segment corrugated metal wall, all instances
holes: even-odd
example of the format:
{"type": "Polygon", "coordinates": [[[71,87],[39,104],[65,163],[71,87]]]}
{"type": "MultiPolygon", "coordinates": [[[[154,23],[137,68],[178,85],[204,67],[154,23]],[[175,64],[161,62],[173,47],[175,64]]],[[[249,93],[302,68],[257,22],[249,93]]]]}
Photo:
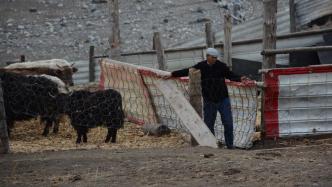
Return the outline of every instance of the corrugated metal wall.
{"type": "MultiPolygon", "coordinates": [[[[310,23],[311,21],[327,15],[332,15],[332,0],[296,0],[296,11],[297,27],[302,27],[310,23]]],[[[170,50],[165,50],[167,66],[167,70],[170,71],[190,66],[204,59],[204,47],[196,47],[189,50],[188,49],[170,50]]],[[[238,41],[257,38],[261,38],[262,36],[263,19],[261,17],[233,27],[232,32],[233,41],[238,41]]],[[[253,61],[262,62],[262,57],[260,54],[262,47],[262,41],[257,41],[255,42],[250,42],[237,45],[233,45],[233,58],[253,61]]],[[[310,46],[323,42],[322,34],[311,34],[313,35],[302,36],[280,39],[277,42],[277,48],[286,48],[310,46]]],[[[157,68],[157,57],[154,52],[150,52],[125,54],[121,60],[128,63],[154,68],[157,68]]],[[[278,35],[289,33],[290,29],[289,14],[289,9],[287,8],[283,10],[278,9],[277,30],[278,35]]],[[[77,64],[79,71],[74,77],[74,81],[78,84],[88,82],[88,62],[84,61],[78,61],[77,64]]],[[[181,44],[175,46],[179,48],[184,47],[201,46],[205,45],[205,38],[200,38],[181,44]]],[[[277,55],[277,64],[284,65],[289,65],[289,55],[277,55]]],[[[217,32],[216,37],[218,42],[223,41],[223,32],[217,32]]],[[[99,67],[97,64],[96,73],[96,79],[99,79],[99,67]]]]}
{"type": "MultiPolygon", "coordinates": [[[[246,22],[245,23],[233,26],[232,31],[232,35],[233,41],[239,41],[247,39],[251,39],[260,38],[263,36],[263,17],[260,17],[246,22]]],[[[277,35],[279,35],[289,33],[290,29],[289,13],[289,9],[288,8],[286,9],[281,11],[277,13],[277,35]]],[[[205,45],[206,39],[204,38],[200,38],[181,44],[177,45],[173,45],[173,47],[182,48],[198,46],[205,45]]],[[[215,36],[216,38],[217,43],[223,42],[224,38],[224,32],[217,32],[215,36]]]]}
{"type": "MultiPolygon", "coordinates": [[[[196,47],[194,48],[181,49],[171,50],[165,50],[165,57],[167,65],[167,71],[171,71],[191,66],[205,58],[205,47],[196,47]]],[[[233,45],[232,54],[234,58],[253,61],[262,62],[262,55],[260,54],[262,49],[262,45],[261,41],[257,40],[255,41],[242,43],[233,45]]],[[[308,46],[312,46],[316,44],[324,41],[323,36],[324,32],[319,32],[306,35],[298,36],[283,37],[277,41],[277,48],[288,48],[308,46]]],[[[148,52],[123,54],[121,61],[136,65],[153,68],[157,68],[157,57],[154,51],[148,52]]],[[[74,80],[76,84],[87,83],[89,80],[89,65],[88,61],[75,61],[75,65],[79,70],[74,76],[74,80]]],[[[285,55],[277,55],[277,64],[285,65],[289,65],[289,55],[283,54],[285,55]]],[[[96,81],[99,80],[100,71],[98,63],[96,63],[96,81]]]]}
{"type": "MultiPolygon", "coordinates": [[[[89,82],[89,61],[85,61],[81,60],[83,61],[74,61],[69,63],[75,63],[74,67],[78,68],[78,72],[76,72],[73,76],[74,84],[84,84],[89,82]]],[[[95,75],[96,81],[99,81],[100,75],[100,67],[98,63],[96,63],[95,70],[95,75]]]]}
{"type": "MultiPolygon", "coordinates": [[[[167,70],[171,71],[177,69],[187,67],[196,63],[204,59],[205,57],[204,53],[205,47],[197,47],[190,49],[179,49],[175,51],[173,50],[171,51],[165,50],[166,60],[168,66],[167,70]]],[[[255,41],[239,44],[233,45],[232,54],[234,59],[235,58],[253,61],[262,62],[262,55],[260,54],[262,49],[262,41],[255,41]]],[[[324,41],[322,33],[316,33],[311,35],[301,36],[286,37],[277,41],[277,48],[288,48],[308,46],[312,46],[316,44],[324,41]]],[[[135,54],[126,54],[126,55],[123,61],[127,62],[135,62],[135,60],[139,60],[141,65],[145,66],[142,62],[149,65],[148,67],[156,67],[157,62],[157,58],[155,54],[143,54],[139,55],[135,54]],[[154,55],[154,58],[150,57],[154,55]],[[134,59],[134,61],[129,60],[134,59]]],[[[289,63],[289,55],[277,55],[277,64],[288,65],[289,63]]]]}
{"type": "Polygon", "coordinates": [[[313,66],[298,68],[277,69],[271,70],[266,73],[264,82],[267,87],[265,93],[264,121],[266,129],[266,133],[267,137],[276,137],[295,136],[312,135],[328,133],[332,133],[332,66],[322,65],[320,66],[313,66]]]}
{"type": "Polygon", "coordinates": [[[297,25],[302,27],[319,18],[324,17],[322,16],[332,15],[332,1],[330,0],[297,0],[295,1],[296,5],[296,18],[298,23],[297,25]]]}
{"type": "MultiPolygon", "coordinates": [[[[327,15],[332,15],[332,0],[295,0],[296,12],[296,27],[301,28],[305,27],[312,21],[327,15]]],[[[263,17],[259,17],[248,21],[242,24],[233,26],[232,31],[232,36],[234,41],[238,41],[246,39],[262,38],[263,34],[263,17]]],[[[283,9],[278,8],[277,17],[277,35],[283,34],[290,33],[290,27],[289,8],[283,9]]],[[[199,38],[184,43],[173,45],[173,47],[182,48],[205,45],[205,38],[199,38]]],[[[217,32],[216,35],[217,42],[220,42],[224,40],[224,36],[223,32],[217,32]]]]}
{"type": "Polygon", "coordinates": [[[279,76],[279,112],[279,132],[280,136],[302,135],[309,134],[332,132],[332,73],[313,73],[315,74],[285,75],[279,76]]]}

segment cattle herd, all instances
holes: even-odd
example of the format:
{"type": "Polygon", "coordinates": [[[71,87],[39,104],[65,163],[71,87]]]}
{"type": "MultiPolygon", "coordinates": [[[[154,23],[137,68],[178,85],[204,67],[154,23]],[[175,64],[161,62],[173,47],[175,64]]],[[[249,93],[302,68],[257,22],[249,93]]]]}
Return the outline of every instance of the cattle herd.
{"type": "Polygon", "coordinates": [[[115,143],[118,129],[123,127],[124,119],[124,113],[122,109],[122,99],[120,93],[111,89],[92,92],[85,90],[71,91],[69,86],[73,85],[72,75],[78,70],[75,67],[64,60],[58,59],[51,60],[31,62],[12,64],[4,68],[0,68],[0,77],[3,89],[4,104],[9,136],[15,121],[27,120],[39,117],[45,125],[43,135],[47,136],[49,132],[49,128],[53,126],[53,132],[57,134],[59,123],[59,119],[64,115],[68,116],[72,125],[77,133],[76,143],[87,142],[87,133],[89,129],[99,126],[107,126],[108,132],[105,141],[115,143]]]}

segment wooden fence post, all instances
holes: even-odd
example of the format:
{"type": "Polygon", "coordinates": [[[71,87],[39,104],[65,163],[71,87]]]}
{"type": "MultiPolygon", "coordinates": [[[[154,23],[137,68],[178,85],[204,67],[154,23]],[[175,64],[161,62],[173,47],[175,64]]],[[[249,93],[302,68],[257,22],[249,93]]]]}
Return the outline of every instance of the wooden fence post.
{"type": "Polygon", "coordinates": [[[162,70],[166,70],[167,69],[166,64],[164,50],[162,44],[161,37],[160,39],[160,34],[159,32],[155,32],[153,38],[153,46],[154,50],[156,50],[157,57],[158,61],[158,69],[162,70]]]}
{"type": "MultiPolygon", "coordinates": [[[[276,49],[276,32],[277,26],[276,22],[277,16],[277,0],[264,0],[263,2],[264,6],[264,10],[263,37],[263,50],[268,49],[276,49]]],[[[275,68],[276,66],[276,55],[271,54],[273,55],[263,55],[263,58],[262,69],[268,69],[275,68]]],[[[263,86],[261,105],[261,129],[263,130],[263,134],[265,134],[266,129],[265,128],[265,120],[264,116],[265,104],[265,90],[264,86],[263,86]]],[[[264,81],[264,72],[262,75],[262,81],[264,81]]]]}
{"type": "Polygon", "coordinates": [[[95,66],[94,51],[94,46],[90,46],[89,53],[89,82],[94,82],[95,80],[95,66]]]}
{"type": "Polygon", "coordinates": [[[232,18],[229,12],[227,10],[224,16],[224,61],[228,66],[232,71],[232,18]]]}
{"type": "Polygon", "coordinates": [[[212,26],[211,22],[207,22],[205,25],[206,41],[206,46],[209,48],[213,48],[214,46],[214,38],[212,30],[212,26]]]}
{"type": "MultiPolygon", "coordinates": [[[[263,37],[263,50],[268,49],[276,49],[276,32],[277,26],[276,22],[277,14],[277,0],[265,0],[263,1],[264,5],[264,16],[263,37]]],[[[275,68],[276,66],[276,55],[265,55],[264,54],[263,59],[262,69],[266,69],[275,68]]]]}
{"type": "Polygon", "coordinates": [[[0,78],[0,144],[1,142],[0,149],[0,153],[9,153],[10,149],[9,144],[9,140],[7,128],[5,111],[3,95],[2,82],[0,78]]]}
{"type": "MultiPolygon", "coordinates": [[[[202,119],[202,103],[201,84],[201,74],[200,70],[197,70],[193,68],[190,68],[189,71],[189,101],[190,103],[202,119]]],[[[194,137],[192,135],[191,138],[191,145],[193,146],[197,146],[198,144],[194,137]]]]}
{"type": "Polygon", "coordinates": [[[191,104],[198,114],[202,117],[202,103],[201,84],[201,75],[200,71],[193,68],[190,68],[189,71],[189,99],[191,104]]]}
{"type": "Polygon", "coordinates": [[[111,59],[117,60],[121,60],[121,50],[120,44],[121,42],[120,37],[120,33],[119,14],[119,4],[118,0],[109,0],[110,2],[110,8],[112,20],[112,33],[110,41],[111,51],[111,56],[110,54],[111,59]]]}

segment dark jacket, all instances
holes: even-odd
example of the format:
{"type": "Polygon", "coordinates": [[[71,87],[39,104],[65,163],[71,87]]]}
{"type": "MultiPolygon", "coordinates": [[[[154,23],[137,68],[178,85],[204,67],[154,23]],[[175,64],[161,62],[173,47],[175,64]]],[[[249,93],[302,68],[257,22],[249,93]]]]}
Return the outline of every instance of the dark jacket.
{"type": "MultiPolygon", "coordinates": [[[[241,77],[235,74],[222,62],[218,60],[213,65],[209,65],[206,60],[203,61],[198,63],[191,68],[199,69],[201,72],[201,77],[202,95],[204,99],[204,100],[212,102],[218,102],[227,97],[228,97],[228,92],[227,87],[225,83],[225,78],[229,79],[233,81],[240,81],[241,77]]],[[[189,72],[189,68],[186,68],[181,70],[175,71],[172,72],[172,76],[175,77],[179,77],[188,76],[189,72]]]]}

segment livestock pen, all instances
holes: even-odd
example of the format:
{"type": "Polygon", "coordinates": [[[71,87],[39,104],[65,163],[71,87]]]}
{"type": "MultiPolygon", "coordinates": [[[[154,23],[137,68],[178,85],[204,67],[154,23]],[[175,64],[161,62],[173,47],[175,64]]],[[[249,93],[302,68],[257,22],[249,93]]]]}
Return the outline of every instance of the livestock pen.
{"type": "MultiPolygon", "coordinates": [[[[26,151],[30,152],[48,150],[58,150],[75,149],[79,147],[100,148],[135,148],[158,147],[181,147],[190,145],[190,129],[184,126],[178,115],[155,85],[159,78],[164,72],[139,66],[131,65],[124,63],[105,59],[100,61],[101,77],[99,83],[93,83],[71,87],[71,91],[80,90],[87,90],[92,92],[109,88],[117,90],[121,93],[123,100],[123,108],[125,112],[126,122],[123,129],[119,130],[119,142],[115,144],[104,144],[103,140],[106,134],[106,129],[99,127],[91,130],[91,136],[89,144],[81,145],[76,145],[74,140],[75,134],[68,118],[63,118],[60,126],[60,130],[59,134],[52,134],[48,137],[41,137],[42,127],[39,122],[39,118],[33,119],[29,121],[18,122],[13,131],[10,143],[13,152],[17,152],[26,151]],[[146,125],[158,125],[163,124],[172,129],[172,134],[159,137],[149,136],[145,134],[143,127],[146,125]]],[[[260,101],[258,93],[258,88],[254,84],[245,86],[237,84],[228,83],[228,88],[232,102],[233,118],[235,125],[235,145],[239,148],[251,148],[256,139],[257,132],[264,130],[260,125],[260,111],[259,112],[260,101]]],[[[310,130],[309,126],[303,127],[288,125],[282,125],[283,133],[289,137],[304,132],[309,135],[330,133],[328,125],[322,126],[323,129],[317,126],[310,130]]],[[[185,98],[189,101],[190,94],[188,88],[189,84],[188,79],[175,79],[170,81],[183,93],[185,98]]],[[[279,138],[279,135],[275,133],[279,128],[275,124],[272,118],[265,118],[272,122],[271,126],[267,126],[267,135],[270,137],[279,138]]],[[[323,95],[327,97],[329,93],[330,75],[328,71],[323,75],[321,84],[326,91],[323,95]]],[[[219,116],[215,126],[216,138],[223,141],[222,127],[219,116]]],[[[274,100],[276,95],[271,92],[275,90],[273,83],[272,88],[267,90],[270,94],[266,95],[265,101],[274,100]]],[[[299,85],[308,86],[305,90],[313,90],[310,85],[319,86],[316,82],[304,82],[299,85]]],[[[303,69],[302,73],[309,72],[314,72],[316,68],[330,70],[323,67],[311,67],[303,69]]],[[[311,74],[304,74],[300,77],[310,76],[302,81],[319,81],[320,79],[313,79],[311,74]]],[[[322,107],[323,114],[328,116],[329,107],[322,107]]],[[[269,117],[272,111],[268,107],[263,114],[269,117]]],[[[289,108],[290,114],[296,112],[297,108],[289,108]]],[[[284,123],[286,119],[284,117],[278,121],[284,123]]],[[[298,83],[294,82],[295,86],[299,87],[298,83]]],[[[288,83],[292,88],[293,82],[288,83]]],[[[284,72],[293,72],[291,69],[284,72]]],[[[102,97],[98,102],[103,102],[102,97]]],[[[298,103],[302,105],[306,103],[298,103]]]]}
{"type": "MultiPolygon", "coordinates": [[[[111,88],[119,91],[123,98],[125,115],[127,121],[123,129],[119,130],[119,142],[116,144],[108,145],[103,143],[103,139],[106,133],[105,129],[101,128],[91,129],[91,142],[89,141],[89,147],[104,147],[108,148],[131,147],[176,147],[187,146],[189,143],[190,134],[180,119],[169,104],[155,86],[155,81],[159,79],[154,73],[159,71],[152,69],[148,71],[142,67],[134,66],[123,63],[117,63],[113,61],[102,60],[100,64],[102,70],[100,83],[93,83],[71,87],[71,91],[80,90],[87,90],[91,92],[111,88]],[[160,137],[146,136],[141,126],[150,125],[158,125],[162,124],[172,129],[171,134],[160,137]]],[[[57,150],[77,148],[77,146],[74,142],[74,132],[71,126],[69,118],[63,118],[60,127],[59,134],[52,134],[48,137],[41,137],[41,126],[38,118],[27,121],[17,122],[13,130],[10,144],[13,152],[30,151],[57,150]]],[[[234,120],[237,125],[235,131],[237,135],[235,138],[236,146],[242,148],[250,148],[253,142],[253,138],[255,131],[256,113],[257,107],[256,88],[252,86],[239,90],[237,84],[229,84],[230,94],[233,98],[234,108],[234,120]],[[243,109],[243,103],[245,103],[245,109],[243,109]]],[[[170,82],[175,82],[188,99],[188,79],[178,79],[170,82]]],[[[223,141],[220,117],[216,125],[217,138],[223,141]]],[[[111,107],[113,103],[104,103],[104,107],[111,107]]],[[[102,103],[106,101],[102,98],[98,98],[98,102],[102,103]]],[[[85,105],[82,102],[77,105],[85,105]]]]}
{"type": "MultiPolygon", "coordinates": [[[[0,184],[11,185],[29,184],[34,185],[66,185],[109,186],[116,185],[157,186],[161,185],[170,186],[180,186],[189,184],[193,186],[201,186],[206,184],[210,186],[260,184],[268,185],[289,184],[299,185],[312,184],[318,184],[327,185],[331,184],[331,163],[328,159],[331,155],[331,139],[324,139],[316,140],[307,138],[300,140],[294,138],[289,141],[279,142],[279,148],[268,149],[274,146],[268,145],[261,149],[241,150],[213,149],[205,147],[191,147],[186,139],[181,133],[174,131],[170,134],[159,137],[145,135],[140,125],[133,124],[151,119],[146,117],[141,120],[132,116],[119,132],[118,143],[114,144],[103,143],[106,132],[105,128],[98,127],[91,130],[88,144],[79,145],[75,144],[75,133],[68,119],[64,119],[61,124],[59,134],[51,134],[47,137],[41,136],[42,128],[37,120],[33,120],[17,123],[14,130],[10,142],[12,154],[1,156],[0,166],[5,169],[0,171],[0,184]]],[[[126,73],[124,77],[114,74],[115,78],[132,78],[133,74],[124,63],[105,60],[102,70],[111,66],[119,68],[115,72],[126,73]]],[[[103,84],[97,83],[93,84],[76,86],[75,90],[85,90],[94,91],[106,88],[111,82],[106,80],[111,79],[110,69],[106,69],[108,79],[102,78],[103,84]]],[[[163,118],[170,118],[166,122],[171,125],[174,119],[166,115],[172,109],[163,99],[161,94],[157,92],[158,100],[148,96],[144,99],[152,99],[160,105],[165,103],[163,111],[159,111],[156,104],[157,114],[164,114],[163,118]]],[[[137,99],[128,99],[132,102],[142,102],[138,96],[146,92],[132,92],[121,80],[116,87],[127,89],[123,95],[130,94],[124,100],[133,97],[137,99]]],[[[128,111],[133,110],[127,117],[134,114],[136,108],[130,108],[130,102],[124,109],[128,111]]],[[[151,85],[156,79],[155,74],[150,72],[151,85]]],[[[187,80],[171,80],[181,84],[188,84],[187,80]]],[[[141,109],[135,112],[147,117],[149,113],[138,113],[141,109]]],[[[304,75],[312,78],[300,80],[318,80],[311,76],[304,75]]],[[[147,109],[136,103],[143,111],[147,109]]],[[[319,76],[327,78],[329,73],[319,76]]],[[[180,130],[182,126],[172,126],[180,130]]],[[[135,79],[130,79],[133,85],[135,79]]],[[[141,69],[141,73],[148,73],[141,69]]],[[[186,91],[186,85],[182,91],[186,91]]],[[[242,102],[236,101],[237,105],[242,102]]],[[[310,87],[309,83],[303,86],[308,86],[310,87]]]]}

